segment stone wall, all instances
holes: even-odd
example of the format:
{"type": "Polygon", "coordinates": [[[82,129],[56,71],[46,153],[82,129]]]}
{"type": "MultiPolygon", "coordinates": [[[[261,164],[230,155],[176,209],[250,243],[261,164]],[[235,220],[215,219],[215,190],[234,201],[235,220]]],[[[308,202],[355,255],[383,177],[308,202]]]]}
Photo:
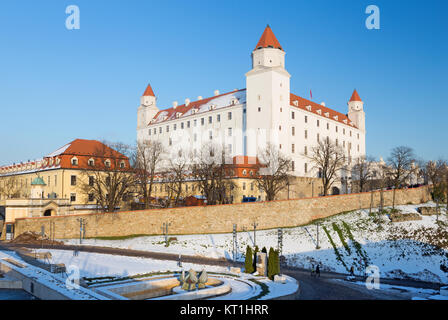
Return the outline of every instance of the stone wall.
{"type": "MultiPolygon", "coordinates": [[[[362,208],[370,208],[371,193],[353,194],[288,200],[196,207],[157,209],[104,214],[100,213],[79,215],[27,218],[17,219],[15,226],[15,237],[26,231],[41,232],[41,226],[45,226],[46,231],[50,230],[50,221],[55,223],[56,238],[79,238],[79,218],[84,218],[87,223],[86,230],[86,237],[101,237],[134,235],[138,234],[159,235],[163,232],[161,227],[164,222],[170,223],[169,234],[191,234],[232,232],[233,224],[237,224],[238,230],[250,230],[254,221],[258,222],[258,229],[267,229],[281,227],[289,227],[307,224],[316,219],[331,216],[346,211],[350,211],[362,208]]],[[[397,190],[396,195],[396,204],[417,204],[431,200],[427,187],[405,190],[397,190]]],[[[392,204],[393,191],[384,191],[384,202],[386,206],[392,204]]],[[[380,192],[373,192],[373,207],[378,207],[380,199],[380,192]]]]}

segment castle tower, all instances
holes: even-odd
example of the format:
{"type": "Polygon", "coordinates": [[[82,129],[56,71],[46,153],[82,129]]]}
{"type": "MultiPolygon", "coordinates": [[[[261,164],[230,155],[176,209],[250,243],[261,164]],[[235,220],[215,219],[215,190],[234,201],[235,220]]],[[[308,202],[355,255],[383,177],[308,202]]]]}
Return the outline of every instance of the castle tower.
{"type": "Polygon", "coordinates": [[[356,90],[357,89],[355,89],[348,103],[348,117],[358,128],[364,132],[365,132],[365,113],[363,109],[363,105],[364,103],[359,96],[356,90]]]}
{"type": "Polygon", "coordinates": [[[141,103],[138,108],[137,117],[137,129],[138,134],[137,136],[139,142],[144,138],[144,132],[148,124],[159,111],[156,105],[156,98],[152,88],[149,83],[146,89],[141,98],[141,103]]]}
{"type": "Polygon", "coordinates": [[[44,188],[46,185],[42,178],[40,177],[36,177],[31,183],[31,199],[40,199],[44,198],[44,188]]]}
{"type": "Polygon", "coordinates": [[[246,126],[245,155],[252,156],[256,156],[258,149],[263,147],[267,141],[278,146],[280,141],[284,141],[284,148],[288,140],[288,122],[290,98],[290,75],[285,68],[285,52],[268,24],[252,53],[252,69],[246,73],[246,126]]]}

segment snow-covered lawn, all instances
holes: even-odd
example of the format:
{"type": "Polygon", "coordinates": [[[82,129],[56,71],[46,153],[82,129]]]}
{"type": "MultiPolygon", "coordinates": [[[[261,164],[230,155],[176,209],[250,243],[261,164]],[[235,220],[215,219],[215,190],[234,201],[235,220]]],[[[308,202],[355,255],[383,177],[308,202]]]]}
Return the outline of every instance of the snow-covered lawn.
{"type": "MultiPolygon", "coordinates": [[[[359,210],[334,216],[320,221],[319,230],[319,243],[320,249],[316,250],[317,238],[317,228],[315,224],[292,228],[283,229],[283,253],[288,265],[306,268],[310,268],[312,264],[321,263],[323,270],[347,273],[353,264],[357,274],[363,273],[365,264],[379,266],[381,277],[410,278],[436,282],[448,283],[448,253],[447,248],[448,220],[445,207],[440,209],[439,225],[436,224],[436,216],[421,216],[422,220],[399,222],[392,223],[386,214],[377,215],[377,210],[373,209],[373,215],[369,215],[369,210],[359,210]]],[[[84,239],[82,244],[159,252],[164,252],[218,258],[232,258],[233,236],[230,232],[226,234],[191,235],[169,235],[178,238],[166,248],[163,236],[149,236],[117,240],[84,239]]],[[[278,244],[277,229],[256,231],[256,239],[258,247],[277,248],[278,244]]],[[[253,231],[238,232],[239,261],[243,261],[246,245],[253,246],[253,231]]],[[[430,202],[422,205],[404,205],[395,207],[403,213],[416,213],[419,206],[435,206],[435,203],[430,202]]],[[[79,239],[69,239],[65,243],[78,244],[79,239]]]]}

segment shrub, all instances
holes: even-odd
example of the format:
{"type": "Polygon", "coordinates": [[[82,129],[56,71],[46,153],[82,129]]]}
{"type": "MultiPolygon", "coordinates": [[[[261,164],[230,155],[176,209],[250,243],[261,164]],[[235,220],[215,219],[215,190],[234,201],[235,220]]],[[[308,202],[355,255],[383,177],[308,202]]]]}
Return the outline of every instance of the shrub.
{"type": "Polygon", "coordinates": [[[253,263],[253,255],[251,247],[248,245],[246,249],[245,264],[245,272],[248,273],[252,273],[254,272],[253,263]]]}
{"type": "Polygon", "coordinates": [[[257,254],[259,251],[259,250],[258,246],[256,246],[254,251],[253,266],[254,271],[258,270],[257,269],[256,267],[257,261],[257,254]]]}
{"type": "Polygon", "coordinates": [[[267,255],[267,251],[266,247],[263,247],[261,252],[266,253],[267,255]]]}
{"type": "Polygon", "coordinates": [[[273,280],[275,275],[279,274],[280,270],[279,261],[279,253],[278,251],[273,249],[274,248],[270,248],[268,260],[268,275],[269,279],[273,280]]]}

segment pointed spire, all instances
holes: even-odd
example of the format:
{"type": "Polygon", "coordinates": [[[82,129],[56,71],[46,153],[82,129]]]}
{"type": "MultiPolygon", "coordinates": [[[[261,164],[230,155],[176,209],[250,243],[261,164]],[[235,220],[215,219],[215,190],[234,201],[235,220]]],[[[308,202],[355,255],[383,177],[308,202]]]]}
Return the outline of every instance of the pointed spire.
{"type": "Polygon", "coordinates": [[[153,91],[149,83],[143,95],[144,96],[155,96],[153,91]]]}
{"type": "Polygon", "coordinates": [[[355,89],[352,95],[350,100],[349,100],[350,102],[355,101],[359,101],[363,102],[362,101],[357,92],[356,89],[355,89]]]}
{"type": "Polygon", "coordinates": [[[267,25],[255,49],[255,50],[261,48],[270,48],[268,47],[277,48],[283,51],[283,49],[279,43],[272,30],[269,25],[267,25]]]}

